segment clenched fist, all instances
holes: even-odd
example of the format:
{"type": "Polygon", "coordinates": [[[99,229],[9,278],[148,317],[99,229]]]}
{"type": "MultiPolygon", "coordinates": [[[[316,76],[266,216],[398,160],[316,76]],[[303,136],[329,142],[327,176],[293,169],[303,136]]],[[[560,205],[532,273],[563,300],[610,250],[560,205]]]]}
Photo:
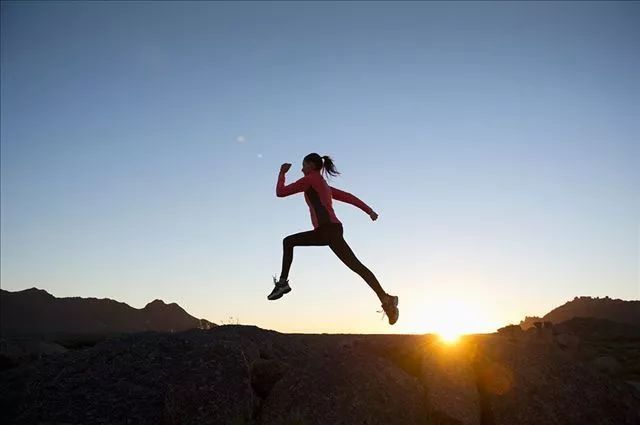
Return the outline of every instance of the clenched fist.
{"type": "Polygon", "coordinates": [[[280,169],[280,173],[287,173],[290,168],[292,164],[288,163],[283,163],[285,164],[282,164],[280,169]]]}

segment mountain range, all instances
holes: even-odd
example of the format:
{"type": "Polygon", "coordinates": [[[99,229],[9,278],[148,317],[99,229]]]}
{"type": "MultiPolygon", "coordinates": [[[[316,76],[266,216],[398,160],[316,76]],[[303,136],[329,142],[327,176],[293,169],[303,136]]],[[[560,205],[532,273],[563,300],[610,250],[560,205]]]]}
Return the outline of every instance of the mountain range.
{"type": "Polygon", "coordinates": [[[139,310],[124,303],[109,299],[70,297],[57,298],[44,290],[33,287],[29,289],[13,292],[0,289],[0,332],[4,335],[90,334],[154,331],[175,332],[196,328],[201,329],[209,329],[217,325],[206,320],[193,317],[176,303],[167,304],[159,299],[155,299],[139,310]]]}

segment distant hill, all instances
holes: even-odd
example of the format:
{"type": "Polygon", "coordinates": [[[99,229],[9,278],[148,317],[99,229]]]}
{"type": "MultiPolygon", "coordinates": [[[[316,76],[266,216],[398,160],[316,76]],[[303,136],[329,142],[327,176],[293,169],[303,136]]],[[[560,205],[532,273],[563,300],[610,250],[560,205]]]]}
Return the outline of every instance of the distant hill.
{"type": "Polygon", "coordinates": [[[176,303],[167,304],[157,298],[141,309],[136,309],[124,303],[109,299],[73,297],[58,298],[41,289],[35,288],[12,292],[0,289],[0,331],[3,336],[10,335],[86,334],[93,334],[150,331],[181,331],[195,328],[208,329],[216,325],[204,319],[198,319],[190,315],[176,303]]]}
{"type": "Polygon", "coordinates": [[[539,321],[550,321],[555,324],[579,317],[590,318],[604,319],[615,322],[628,324],[636,326],[640,326],[640,300],[634,300],[630,301],[618,299],[612,299],[608,297],[600,298],[582,297],[577,297],[561,306],[554,309],[542,317],[532,316],[534,317],[527,316],[519,325],[524,329],[532,327],[534,322],[539,321]]]}
{"type": "Polygon", "coordinates": [[[553,325],[557,333],[568,333],[578,336],[584,340],[595,341],[632,340],[640,341],[640,326],[636,326],[626,323],[616,322],[605,319],[601,319],[589,317],[575,317],[566,321],[553,325]]]}

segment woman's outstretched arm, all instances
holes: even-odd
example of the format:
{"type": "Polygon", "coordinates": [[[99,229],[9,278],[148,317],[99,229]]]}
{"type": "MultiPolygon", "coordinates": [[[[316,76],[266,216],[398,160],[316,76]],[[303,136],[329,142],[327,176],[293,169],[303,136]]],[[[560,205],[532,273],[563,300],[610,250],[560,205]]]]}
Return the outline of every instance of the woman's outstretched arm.
{"type": "Polygon", "coordinates": [[[375,211],[370,207],[364,202],[354,195],[352,194],[330,186],[333,199],[353,205],[359,208],[369,215],[371,215],[375,211]]]}

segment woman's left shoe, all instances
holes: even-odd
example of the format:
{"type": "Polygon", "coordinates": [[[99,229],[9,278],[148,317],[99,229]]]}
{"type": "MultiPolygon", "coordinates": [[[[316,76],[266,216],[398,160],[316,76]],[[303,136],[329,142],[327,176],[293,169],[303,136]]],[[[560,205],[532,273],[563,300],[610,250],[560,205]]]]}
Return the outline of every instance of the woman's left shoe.
{"type": "Polygon", "coordinates": [[[273,276],[274,286],[275,284],[273,291],[267,296],[268,300],[275,300],[281,298],[285,294],[291,291],[291,289],[288,283],[288,280],[283,280],[277,281],[275,276],[273,276]]]}

